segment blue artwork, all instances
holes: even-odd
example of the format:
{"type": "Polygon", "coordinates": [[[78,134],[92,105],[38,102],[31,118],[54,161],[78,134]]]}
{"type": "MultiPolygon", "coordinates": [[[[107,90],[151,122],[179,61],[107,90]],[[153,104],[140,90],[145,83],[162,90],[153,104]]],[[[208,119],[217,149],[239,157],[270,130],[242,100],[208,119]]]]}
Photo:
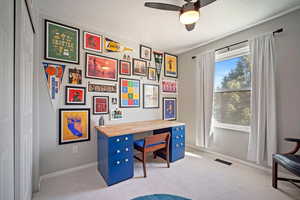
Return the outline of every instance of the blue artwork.
{"type": "Polygon", "coordinates": [[[69,118],[68,121],[68,128],[72,134],[78,137],[82,137],[83,135],[81,131],[80,132],[81,126],[81,119],[79,119],[69,118]]]}
{"type": "Polygon", "coordinates": [[[177,112],[176,111],[177,109],[176,98],[163,98],[163,119],[166,120],[176,120],[176,116],[177,112]]]}

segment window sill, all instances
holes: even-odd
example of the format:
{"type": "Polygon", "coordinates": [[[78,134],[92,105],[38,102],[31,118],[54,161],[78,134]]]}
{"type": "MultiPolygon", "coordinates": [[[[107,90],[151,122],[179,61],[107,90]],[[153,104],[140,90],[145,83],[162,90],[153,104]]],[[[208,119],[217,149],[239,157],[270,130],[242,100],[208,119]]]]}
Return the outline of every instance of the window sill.
{"type": "Polygon", "coordinates": [[[250,126],[245,126],[230,124],[215,122],[214,125],[214,127],[219,128],[231,130],[238,131],[245,133],[250,133],[250,126]]]}

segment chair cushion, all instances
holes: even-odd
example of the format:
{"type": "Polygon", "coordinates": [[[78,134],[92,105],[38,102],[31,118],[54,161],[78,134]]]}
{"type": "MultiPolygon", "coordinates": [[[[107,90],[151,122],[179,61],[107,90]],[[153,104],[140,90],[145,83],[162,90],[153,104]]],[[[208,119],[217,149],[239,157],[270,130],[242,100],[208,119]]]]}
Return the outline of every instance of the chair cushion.
{"type": "Polygon", "coordinates": [[[300,155],[288,154],[284,155],[280,154],[275,154],[274,156],[273,154],[273,159],[285,168],[291,172],[298,176],[300,176],[300,155]]]}
{"type": "MultiPolygon", "coordinates": [[[[134,142],[134,146],[137,147],[143,148],[144,146],[144,141],[145,143],[144,139],[138,139],[140,140],[135,140],[134,142]]],[[[149,147],[161,144],[164,144],[166,142],[159,142],[157,143],[148,145],[145,147],[149,147]]]]}

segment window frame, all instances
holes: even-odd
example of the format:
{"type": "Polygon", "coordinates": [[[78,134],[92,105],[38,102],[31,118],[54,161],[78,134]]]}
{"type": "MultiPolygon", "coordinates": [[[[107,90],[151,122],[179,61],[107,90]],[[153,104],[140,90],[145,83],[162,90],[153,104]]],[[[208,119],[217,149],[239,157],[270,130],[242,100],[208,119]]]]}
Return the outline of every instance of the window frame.
{"type": "MultiPolygon", "coordinates": [[[[247,44],[247,46],[233,50],[218,54],[216,51],[215,59],[215,63],[243,56],[247,55],[250,56],[250,48],[247,44]]],[[[221,123],[217,121],[213,118],[213,127],[218,128],[232,130],[241,132],[246,133],[250,133],[250,125],[248,126],[239,125],[227,123],[221,123]]],[[[213,93],[215,94],[215,93],[234,92],[248,92],[249,90],[250,94],[252,91],[251,86],[250,88],[236,89],[227,89],[215,90],[215,87],[213,93]]]]}

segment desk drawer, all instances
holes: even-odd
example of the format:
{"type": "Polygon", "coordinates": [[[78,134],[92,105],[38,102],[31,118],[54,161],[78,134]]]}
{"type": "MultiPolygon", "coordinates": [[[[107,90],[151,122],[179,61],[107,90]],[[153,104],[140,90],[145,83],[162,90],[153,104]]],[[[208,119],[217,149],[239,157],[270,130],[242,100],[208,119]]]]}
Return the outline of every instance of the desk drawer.
{"type": "Polygon", "coordinates": [[[117,158],[113,160],[110,161],[109,168],[109,178],[108,185],[111,185],[127,179],[133,177],[133,157],[131,156],[127,156],[129,157],[124,156],[124,157],[117,158]]]}
{"type": "Polygon", "coordinates": [[[185,127],[183,126],[176,126],[178,127],[173,127],[172,130],[172,136],[173,138],[179,136],[180,137],[184,137],[185,133],[185,127]]]}

